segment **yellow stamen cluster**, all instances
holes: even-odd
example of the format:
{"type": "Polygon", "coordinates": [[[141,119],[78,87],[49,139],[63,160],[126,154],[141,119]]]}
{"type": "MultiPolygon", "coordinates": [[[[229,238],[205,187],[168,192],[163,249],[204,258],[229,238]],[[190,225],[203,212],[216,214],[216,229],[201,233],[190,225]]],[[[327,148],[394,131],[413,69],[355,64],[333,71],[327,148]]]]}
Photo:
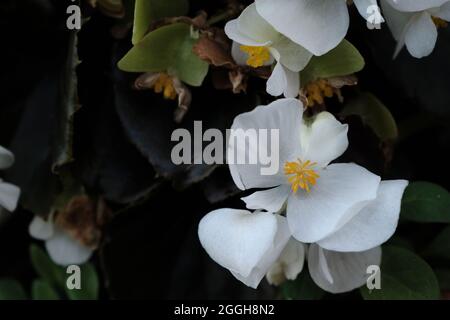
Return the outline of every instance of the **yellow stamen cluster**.
{"type": "Polygon", "coordinates": [[[245,46],[243,45],[239,47],[242,51],[248,54],[248,58],[246,62],[247,64],[248,65],[254,68],[257,68],[262,66],[269,61],[270,61],[270,52],[268,48],[263,46],[245,46]]]}
{"type": "Polygon", "coordinates": [[[164,97],[164,98],[172,100],[176,99],[177,95],[177,93],[174,87],[173,79],[168,75],[166,74],[161,73],[158,78],[155,82],[152,87],[155,93],[163,93],[164,97]]]}
{"type": "Polygon", "coordinates": [[[316,185],[318,177],[320,177],[313,168],[318,163],[314,163],[308,160],[303,162],[299,158],[297,161],[291,162],[286,162],[284,168],[284,172],[292,186],[292,190],[295,194],[299,188],[307,191],[309,193],[311,185],[316,185]]]}
{"type": "Polygon", "coordinates": [[[324,98],[331,98],[335,94],[335,90],[325,79],[321,79],[310,83],[306,86],[306,96],[308,100],[308,108],[318,104],[320,105],[324,103],[324,98]]]}
{"type": "Polygon", "coordinates": [[[437,28],[446,28],[448,26],[448,22],[440,18],[432,16],[432,19],[437,28]]]}

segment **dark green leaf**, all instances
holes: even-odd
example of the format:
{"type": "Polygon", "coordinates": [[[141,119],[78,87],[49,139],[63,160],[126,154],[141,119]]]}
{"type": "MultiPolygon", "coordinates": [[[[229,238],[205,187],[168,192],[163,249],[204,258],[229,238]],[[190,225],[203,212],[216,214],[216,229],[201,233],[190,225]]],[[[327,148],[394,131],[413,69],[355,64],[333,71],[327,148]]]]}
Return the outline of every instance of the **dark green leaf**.
{"type": "Polygon", "coordinates": [[[397,139],[398,135],[398,131],[396,123],[390,111],[376,97],[369,93],[362,93],[348,102],[343,109],[342,114],[344,116],[356,115],[362,118],[363,123],[370,127],[379,138],[383,141],[397,139]]]}
{"type": "Polygon", "coordinates": [[[208,63],[200,59],[193,51],[193,47],[197,40],[191,33],[191,27],[183,23],[177,23],[162,27],[151,32],[147,35],[128,52],[118,65],[120,69],[129,72],[165,72],[178,77],[182,81],[193,86],[200,86],[208,71],[208,63]]]}
{"type": "Polygon", "coordinates": [[[4,279],[0,279],[0,300],[26,300],[27,298],[27,294],[26,294],[24,289],[20,283],[17,280],[8,278],[2,278],[4,279]]]}
{"type": "Polygon", "coordinates": [[[51,285],[46,281],[42,279],[38,279],[33,282],[32,287],[32,296],[33,300],[60,300],[60,298],[57,293],[51,285]]]}
{"type": "Polygon", "coordinates": [[[316,285],[310,276],[309,272],[303,271],[297,278],[295,281],[287,281],[281,286],[281,290],[284,298],[288,300],[319,300],[325,295],[325,291],[324,291],[316,285]]]}
{"type": "Polygon", "coordinates": [[[411,221],[420,222],[433,222],[450,223],[450,195],[448,191],[441,187],[435,184],[427,182],[414,182],[409,185],[406,190],[402,200],[401,218],[411,221]]]}
{"type": "Polygon", "coordinates": [[[301,73],[301,82],[303,86],[312,81],[323,78],[328,78],[349,75],[361,71],[364,67],[365,63],[363,58],[356,48],[346,40],[343,40],[337,47],[326,54],[322,56],[314,56],[306,67],[301,73]]]}
{"type": "Polygon", "coordinates": [[[381,272],[381,289],[370,290],[365,286],[361,287],[361,293],[365,300],[413,300],[417,299],[422,300],[428,300],[439,299],[440,294],[439,287],[435,274],[429,265],[421,258],[412,252],[402,248],[391,246],[383,247],[382,263],[380,268],[381,272]]]}
{"type": "Polygon", "coordinates": [[[434,269],[435,273],[439,283],[441,290],[450,290],[450,269],[440,268],[436,268],[438,269],[434,269]]]}
{"type": "Polygon", "coordinates": [[[430,257],[441,260],[450,261],[450,226],[447,226],[442,230],[430,244],[425,251],[425,254],[430,257]]]}
{"type": "Polygon", "coordinates": [[[53,262],[44,250],[43,250],[38,246],[33,243],[30,247],[30,256],[32,264],[37,274],[43,278],[46,281],[57,286],[65,286],[65,279],[66,277],[64,269],[53,262]]]}
{"type": "Polygon", "coordinates": [[[152,22],[158,19],[169,17],[181,16],[187,14],[189,8],[189,4],[188,0],[135,0],[135,16],[132,42],[135,44],[142,40],[147,33],[152,22]]]}

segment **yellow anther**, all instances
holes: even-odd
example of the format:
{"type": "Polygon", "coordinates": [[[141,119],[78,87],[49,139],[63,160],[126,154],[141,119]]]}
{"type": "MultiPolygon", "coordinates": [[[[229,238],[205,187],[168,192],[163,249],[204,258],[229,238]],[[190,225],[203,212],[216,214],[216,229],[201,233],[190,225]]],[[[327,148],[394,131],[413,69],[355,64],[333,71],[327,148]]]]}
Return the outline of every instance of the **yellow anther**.
{"type": "Polygon", "coordinates": [[[436,17],[432,16],[432,19],[437,28],[446,28],[448,26],[448,22],[438,17],[436,17]]]}
{"type": "Polygon", "coordinates": [[[270,52],[268,48],[263,46],[245,46],[243,45],[239,47],[242,51],[248,54],[248,58],[246,62],[250,67],[257,68],[263,66],[268,62],[270,61],[270,52]]]}
{"type": "Polygon", "coordinates": [[[316,103],[320,105],[324,103],[324,98],[331,98],[335,94],[335,90],[325,79],[321,79],[310,83],[306,86],[306,96],[308,100],[308,107],[313,107],[316,103]]]}
{"type": "Polygon", "coordinates": [[[172,100],[176,99],[177,95],[172,78],[168,75],[163,73],[161,73],[158,78],[155,82],[153,86],[153,89],[155,93],[163,93],[164,98],[172,100]]]}
{"type": "Polygon", "coordinates": [[[295,194],[299,188],[307,191],[308,193],[310,190],[310,186],[316,185],[319,176],[314,169],[314,166],[318,164],[308,160],[303,162],[299,158],[297,161],[291,162],[286,162],[284,166],[284,172],[287,177],[289,182],[292,186],[292,190],[295,194]]]}

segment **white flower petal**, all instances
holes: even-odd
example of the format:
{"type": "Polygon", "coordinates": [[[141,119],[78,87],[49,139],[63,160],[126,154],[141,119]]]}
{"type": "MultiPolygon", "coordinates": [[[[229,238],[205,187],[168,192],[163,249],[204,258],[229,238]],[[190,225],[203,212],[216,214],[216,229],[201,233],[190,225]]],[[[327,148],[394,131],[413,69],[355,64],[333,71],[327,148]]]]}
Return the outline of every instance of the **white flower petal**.
{"type": "Polygon", "coordinates": [[[258,13],[274,27],[279,32],[292,40],[314,54],[319,56],[324,54],[337,46],[345,38],[349,24],[349,16],[346,1],[342,0],[316,0],[312,1],[308,0],[256,0],[256,6],[258,13]]]}
{"type": "Polygon", "coordinates": [[[402,12],[395,9],[387,2],[383,0],[381,1],[381,5],[386,21],[393,36],[397,41],[404,42],[404,38],[407,27],[412,19],[416,13],[402,12]]]}
{"type": "Polygon", "coordinates": [[[282,94],[288,98],[294,98],[299,95],[300,87],[300,76],[298,72],[294,72],[284,67],[281,63],[277,63],[270,77],[267,82],[266,91],[273,96],[278,96],[282,94]]]}
{"type": "Polygon", "coordinates": [[[20,196],[20,188],[14,185],[4,182],[3,183],[0,179],[0,206],[6,209],[11,212],[15,210],[20,196]]]}
{"type": "Polygon", "coordinates": [[[354,217],[340,229],[326,238],[318,242],[320,246],[328,250],[343,252],[358,252],[368,250],[384,243],[393,235],[397,227],[400,211],[402,197],[408,182],[404,180],[397,180],[393,181],[382,181],[378,190],[377,198],[371,202],[365,207],[354,217]]]}
{"type": "Polygon", "coordinates": [[[261,280],[279,256],[290,237],[285,218],[268,213],[263,212],[257,213],[251,213],[245,210],[223,209],[219,209],[208,214],[201,220],[198,232],[200,241],[203,247],[213,260],[223,267],[231,271],[235,277],[251,287],[256,288],[261,280]]]}
{"type": "Polygon", "coordinates": [[[355,253],[343,253],[325,250],[316,244],[312,244],[309,248],[308,255],[308,265],[310,274],[315,283],[324,290],[333,293],[340,293],[347,292],[360,287],[366,283],[368,276],[367,271],[367,267],[371,265],[380,265],[381,261],[381,248],[377,247],[367,251],[355,253]]]}
{"type": "Polygon", "coordinates": [[[434,7],[438,7],[442,5],[447,2],[449,1],[447,0],[382,0],[388,2],[392,7],[399,11],[412,12],[416,12],[426,10],[434,7]]]}
{"type": "Polygon", "coordinates": [[[303,161],[309,160],[313,162],[317,162],[320,167],[324,167],[343,154],[346,150],[349,144],[347,135],[348,131],[348,125],[340,123],[333,115],[327,112],[323,112],[318,114],[311,125],[306,125],[302,126],[301,137],[302,151],[303,161]]]}
{"type": "Polygon", "coordinates": [[[437,39],[437,29],[431,17],[428,12],[424,12],[419,14],[414,17],[407,30],[405,36],[405,43],[407,48],[411,55],[417,58],[421,58],[427,56],[433,52],[437,39]]]}
{"type": "Polygon", "coordinates": [[[4,147],[0,146],[0,169],[5,169],[11,167],[14,162],[14,157],[13,153],[12,153],[4,147]]]}
{"type": "Polygon", "coordinates": [[[313,54],[304,48],[297,44],[293,42],[289,39],[283,36],[277,41],[272,44],[271,49],[276,51],[275,57],[279,57],[279,60],[283,65],[285,67],[291,71],[295,72],[299,72],[307,66],[313,55],[313,54]]]}
{"type": "Polygon", "coordinates": [[[281,210],[289,195],[291,191],[291,187],[286,184],[267,190],[255,192],[249,196],[243,198],[241,199],[245,202],[248,209],[261,210],[266,210],[264,211],[275,213],[281,210]]]}
{"type": "Polygon", "coordinates": [[[237,20],[237,27],[240,33],[258,42],[263,43],[272,42],[277,40],[281,35],[265,20],[260,16],[256,10],[256,5],[253,3],[243,10],[243,11],[237,20]]]}
{"type": "Polygon", "coordinates": [[[266,276],[267,279],[270,284],[279,285],[286,280],[295,280],[300,273],[303,269],[305,258],[305,245],[291,238],[282,252],[280,256],[276,262],[269,271],[266,276]]]}
{"type": "Polygon", "coordinates": [[[228,147],[227,157],[230,171],[235,183],[240,189],[261,188],[268,188],[278,186],[285,183],[286,179],[281,169],[281,167],[287,159],[300,155],[300,129],[302,122],[303,107],[300,101],[295,99],[280,99],[266,106],[259,106],[250,112],[241,114],[236,117],[232,126],[232,130],[228,147]],[[256,130],[256,136],[259,129],[266,129],[269,137],[272,129],[278,130],[279,136],[279,144],[275,146],[273,152],[267,152],[268,146],[262,142],[260,147],[259,143],[253,139],[247,144],[247,148],[239,148],[233,145],[233,134],[242,142],[246,133],[256,130]],[[248,159],[259,154],[272,155],[274,161],[279,160],[278,166],[274,165],[276,173],[273,175],[261,175],[261,169],[269,166],[262,164],[259,158],[256,164],[236,164],[238,159],[248,159]],[[275,157],[278,152],[280,157],[275,157]]]}
{"type": "Polygon", "coordinates": [[[368,201],[375,199],[380,182],[380,177],[376,176],[365,169],[355,164],[332,164],[325,169],[318,172],[320,176],[317,180],[317,184],[312,187],[309,193],[303,190],[299,190],[288,198],[287,211],[288,224],[293,236],[298,240],[305,243],[311,243],[316,242],[326,237],[334,232],[345,223],[349,221],[368,201]]]}
{"type": "Polygon", "coordinates": [[[46,240],[45,245],[50,257],[56,264],[64,266],[75,264],[78,265],[82,264],[88,261],[92,254],[93,250],[83,245],[77,241],[64,231],[55,227],[54,234],[50,239],[46,240]]]}
{"type": "Polygon", "coordinates": [[[432,15],[447,21],[450,21],[450,2],[448,2],[446,3],[440,7],[437,13],[432,15]]]}
{"type": "Polygon", "coordinates": [[[29,234],[34,238],[40,240],[47,240],[51,238],[53,236],[54,232],[54,224],[51,222],[45,220],[39,216],[35,215],[29,226],[29,234]]]}
{"type": "Polygon", "coordinates": [[[249,37],[241,32],[238,28],[238,23],[237,19],[228,22],[225,26],[225,32],[228,37],[232,40],[244,45],[251,46],[267,46],[272,43],[267,41],[261,42],[256,40],[249,37]]]}

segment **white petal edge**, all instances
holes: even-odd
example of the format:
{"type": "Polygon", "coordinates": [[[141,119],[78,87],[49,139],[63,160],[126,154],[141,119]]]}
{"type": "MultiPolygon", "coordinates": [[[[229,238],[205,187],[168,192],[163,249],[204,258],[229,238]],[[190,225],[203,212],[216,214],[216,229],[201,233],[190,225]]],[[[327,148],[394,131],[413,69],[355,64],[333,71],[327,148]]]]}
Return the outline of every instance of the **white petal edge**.
{"type": "Polygon", "coordinates": [[[308,266],[310,274],[315,283],[324,290],[333,294],[348,292],[360,287],[366,283],[368,277],[367,268],[372,265],[380,266],[381,262],[381,248],[377,247],[367,251],[354,253],[345,253],[330,251],[322,248],[316,244],[312,244],[309,248],[308,253],[308,266]],[[321,257],[327,261],[320,262],[321,257]]]}
{"type": "Polygon", "coordinates": [[[84,263],[88,261],[92,255],[93,250],[83,245],[74,239],[64,231],[59,229],[60,228],[55,228],[54,235],[50,239],[46,240],[45,245],[51,259],[58,265],[65,266],[74,264],[79,265],[84,263]]]}
{"type": "Polygon", "coordinates": [[[364,207],[361,211],[340,229],[326,238],[318,242],[320,246],[328,250],[343,252],[357,252],[369,250],[386,242],[394,233],[397,227],[400,213],[402,196],[408,184],[407,180],[393,180],[391,181],[382,181],[378,191],[377,198],[364,207]]]}
{"type": "Polygon", "coordinates": [[[14,162],[14,156],[12,152],[11,152],[7,149],[1,146],[0,147],[0,169],[6,169],[10,167],[11,167],[14,162]]]}
{"type": "Polygon", "coordinates": [[[11,212],[15,210],[17,206],[20,195],[20,188],[14,185],[9,183],[3,182],[0,179],[0,206],[11,212]]]}
{"type": "Polygon", "coordinates": [[[271,189],[260,191],[255,192],[249,196],[242,198],[242,199],[246,204],[247,209],[259,210],[264,210],[268,212],[275,213],[279,212],[283,207],[288,197],[291,192],[291,186],[287,185],[281,185],[277,187],[271,189]]]}
{"type": "Polygon", "coordinates": [[[306,246],[292,238],[291,237],[286,246],[275,263],[271,268],[267,274],[266,277],[269,283],[273,285],[279,285],[286,280],[295,280],[300,273],[303,269],[306,256],[306,246]]]}
{"type": "Polygon", "coordinates": [[[51,238],[53,236],[54,232],[54,226],[52,222],[47,221],[40,217],[36,215],[35,215],[31,222],[29,226],[29,234],[34,238],[40,240],[47,240],[51,238]]]}
{"type": "Polygon", "coordinates": [[[410,54],[414,57],[418,58],[422,58],[427,56],[431,54],[434,49],[437,39],[438,34],[437,29],[431,17],[428,12],[424,12],[420,14],[415,16],[411,22],[405,34],[405,44],[410,54]]]}

